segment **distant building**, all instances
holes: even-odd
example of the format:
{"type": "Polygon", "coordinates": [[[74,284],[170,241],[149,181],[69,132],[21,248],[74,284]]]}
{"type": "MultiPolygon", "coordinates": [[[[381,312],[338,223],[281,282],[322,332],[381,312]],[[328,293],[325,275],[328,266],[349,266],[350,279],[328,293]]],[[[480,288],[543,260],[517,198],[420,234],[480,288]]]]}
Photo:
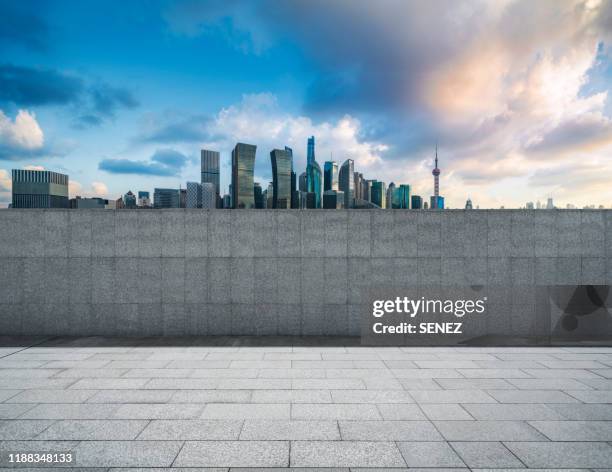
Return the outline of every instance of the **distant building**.
{"type": "Polygon", "coordinates": [[[123,198],[124,200],[124,208],[129,209],[133,209],[137,208],[137,202],[136,195],[130,191],[129,191],[125,194],[123,198]]]}
{"type": "Polygon", "coordinates": [[[231,199],[231,195],[229,194],[224,194],[223,199],[223,207],[224,209],[228,209],[232,208],[231,199]]]}
{"type": "Polygon", "coordinates": [[[141,207],[146,208],[151,206],[151,204],[150,195],[148,191],[139,191],[138,194],[138,206],[141,207]]]}
{"type": "Polygon", "coordinates": [[[468,198],[466,202],[465,207],[466,210],[470,210],[473,209],[473,204],[470,198],[468,198]]]}
{"type": "Polygon", "coordinates": [[[50,171],[28,170],[20,170],[14,169],[12,172],[12,208],[69,208],[69,190],[68,192],[69,179],[68,175],[58,173],[50,171]]]}
{"type": "Polygon", "coordinates": [[[532,202],[527,202],[526,205],[526,209],[530,209],[533,210],[534,208],[534,203],[532,202]]]}
{"type": "MultiPolygon", "coordinates": [[[[186,208],[202,208],[202,184],[195,182],[187,182],[187,186],[186,190],[187,194],[186,201],[186,208]]],[[[214,188],[214,184],[209,184],[213,185],[214,188]]]]}
{"type": "Polygon", "coordinates": [[[273,208],[274,190],[273,182],[270,182],[266,191],[265,192],[265,207],[269,209],[273,208]]]}
{"type": "Polygon", "coordinates": [[[444,209],[444,197],[440,196],[431,196],[430,201],[430,209],[444,209]]]}
{"type": "Polygon", "coordinates": [[[411,193],[410,185],[406,184],[401,184],[396,188],[397,196],[398,208],[403,209],[411,209],[411,198],[410,191],[411,193]]]}
{"type": "Polygon", "coordinates": [[[345,204],[345,208],[354,208],[355,193],[354,190],[354,161],[351,159],[347,159],[342,165],[339,170],[339,187],[340,191],[344,192],[345,204]]]}
{"type": "Polygon", "coordinates": [[[411,200],[411,208],[414,209],[423,209],[423,200],[421,196],[417,195],[412,195],[411,200]]]}
{"type": "Polygon", "coordinates": [[[340,209],[344,208],[344,195],[342,191],[334,190],[328,190],[323,193],[323,209],[340,209]]]}
{"type": "Polygon", "coordinates": [[[364,179],[362,173],[354,172],[354,199],[357,200],[362,200],[363,198],[363,183],[364,179]]]}
{"type": "Polygon", "coordinates": [[[206,209],[216,209],[219,205],[219,200],[217,191],[217,187],[212,183],[208,182],[201,183],[201,208],[206,209]]]}
{"type": "Polygon", "coordinates": [[[234,208],[254,208],[254,167],[256,152],[256,146],[242,143],[237,143],[232,153],[232,203],[234,208]]]}
{"type": "Polygon", "coordinates": [[[324,164],[324,181],[323,188],[324,192],[332,190],[337,191],[339,190],[338,181],[338,166],[337,162],[333,161],[326,161],[324,164]]]}
{"type": "Polygon", "coordinates": [[[180,199],[181,191],[178,189],[156,188],[154,190],[154,208],[158,209],[167,208],[180,208],[180,199]]]}
{"type": "Polygon", "coordinates": [[[554,209],[555,207],[554,208],[553,198],[548,198],[547,200],[546,209],[554,209]]]}
{"type": "Polygon", "coordinates": [[[292,163],[292,156],[291,151],[275,149],[270,152],[273,178],[273,193],[272,208],[281,209],[287,209],[291,208],[291,185],[292,163]]]}
{"type": "Polygon", "coordinates": [[[290,208],[295,209],[299,209],[299,192],[297,188],[297,179],[296,173],[293,166],[293,153],[290,147],[285,146],[285,150],[290,154],[291,158],[291,199],[290,208]]]}
{"type": "MultiPolygon", "coordinates": [[[[220,201],[220,154],[216,151],[207,150],[201,149],[201,184],[210,183],[214,185],[215,191],[215,201],[220,201]]],[[[215,207],[218,205],[216,202],[215,207]]]]}
{"type": "Polygon", "coordinates": [[[257,209],[261,209],[265,208],[263,193],[260,183],[256,182],[254,184],[254,194],[255,208],[257,209]]]}
{"type": "Polygon", "coordinates": [[[386,193],[386,204],[385,208],[390,209],[395,208],[399,208],[399,197],[397,193],[395,183],[391,182],[388,187],[386,193]]]}
{"type": "Polygon", "coordinates": [[[70,199],[70,208],[77,209],[116,209],[116,201],[96,197],[92,198],[83,198],[79,196],[75,196],[77,197],[70,199]]]}
{"type": "Polygon", "coordinates": [[[381,208],[386,208],[386,189],[385,183],[381,181],[373,180],[371,183],[371,202],[381,208]]]}
{"type": "Polygon", "coordinates": [[[180,208],[186,208],[187,198],[187,190],[181,188],[179,194],[180,194],[180,198],[179,200],[180,204],[180,208]]]}

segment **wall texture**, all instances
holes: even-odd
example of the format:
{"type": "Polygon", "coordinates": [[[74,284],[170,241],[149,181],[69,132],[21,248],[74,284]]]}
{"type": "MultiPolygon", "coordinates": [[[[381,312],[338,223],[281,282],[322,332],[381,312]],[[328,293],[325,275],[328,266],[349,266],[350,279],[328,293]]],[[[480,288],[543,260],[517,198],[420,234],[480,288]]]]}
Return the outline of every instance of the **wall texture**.
{"type": "MultiPolygon", "coordinates": [[[[131,335],[322,335],[359,335],[361,306],[371,288],[433,284],[530,286],[536,284],[610,284],[612,278],[612,210],[560,210],[540,211],[508,210],[447,211],[321,210],[154,210],[7,210],[0,210],[0,334],[131,335]]],[[[493,325],[483,328],[483,334],[529,335],[534,328],[529,318],[513,316],[510,309],[501,311],[493,325]]],[[[512,308],[526,302],[515,299],[512,308]]]]}

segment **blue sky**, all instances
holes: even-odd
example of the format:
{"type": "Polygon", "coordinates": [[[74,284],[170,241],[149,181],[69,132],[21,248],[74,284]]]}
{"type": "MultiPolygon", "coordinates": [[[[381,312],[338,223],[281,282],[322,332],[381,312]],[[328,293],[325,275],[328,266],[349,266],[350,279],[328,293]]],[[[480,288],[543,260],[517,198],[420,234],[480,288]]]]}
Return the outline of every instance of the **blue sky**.
{"type": "Polygon", "coordinates": [[[101,2],[0,0],[0,206],[10,201],[10,169],[35,166],[66,172],[72,180],[71,195],[97,195],[116,198],[126,192],[184,185],[189,180],[199,180],[199,148],[219,149],[222,156],[222,190],[228,190],[230,149],[239,140],[257,145],[256,177],[264,186],[271,179],[269,150],[287,145],[293,147],[298,171],[304,167],[307,135],[317,136],[317,160],[353,158],[364,177],[411,184],[416,194],[431,195],[431,161],[435,142],[439,141],[442,172],[442,192],[452,207],[461,207],[469,196],[482,207],[517,206],[550,196],[561,203],[612,205],[609,182],[612,175],[611,68],[609,58],[612,4],[595,0],[527,1],[438,0],[427,2],[397,0],[231,1],[175,1],[101,2]]]}

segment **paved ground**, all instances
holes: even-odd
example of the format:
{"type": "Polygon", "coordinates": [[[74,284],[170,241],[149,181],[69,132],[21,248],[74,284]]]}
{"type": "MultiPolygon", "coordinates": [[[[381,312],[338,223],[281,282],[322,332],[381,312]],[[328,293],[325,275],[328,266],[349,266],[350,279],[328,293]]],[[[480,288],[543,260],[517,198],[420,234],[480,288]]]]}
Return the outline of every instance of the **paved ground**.
{"type": "Polygon", "coordinates": [[[87,338],[0,347],[0,450],[2,466],[8,467],[8,451],[74,451],[77,467],[120,468],[242,468],[338,468],[342,470],[424,468],[429,470],[540,469],[612,470],[612,348],[365,348],[354,346],[243,346],[226,339],[222,345],[159,345],[142,341],[116,342],[87,338]]]}

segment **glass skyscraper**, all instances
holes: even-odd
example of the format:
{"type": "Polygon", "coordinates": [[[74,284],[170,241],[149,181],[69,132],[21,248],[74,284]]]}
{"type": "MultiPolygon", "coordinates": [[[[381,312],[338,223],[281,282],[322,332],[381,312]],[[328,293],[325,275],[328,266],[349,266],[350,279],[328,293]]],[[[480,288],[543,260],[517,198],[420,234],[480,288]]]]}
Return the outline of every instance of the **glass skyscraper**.
{"type": "Polygon", "coordinates": [[[180,208],[180,203],[181,191],[178,189],[156,188],[154,190],[154,208],[180,208]]]}
{"type": "MultiPolygon", "coordinates": [[[[201,184],[206,183],[211,183],[215,186],[216,200],[219,200],[220,190],[220,166],[219,164],[220,160],[219,153],[220,152],[202,149],[201,152],[201,184]]],[[[218,202],[214,205],[217,206],[218,202]]]]}
{"type": "Polygon", "coordinates": [[[272,168],[273,180],[273,195],[272,208],[287,209],[291,208],[291,196],[292,158],[291,152],[286,149],[284,150],[275,149],[270,152],[272,168]]]}
{"type": "Polygon", "coordinates": [[[333,161],[326,161],[324,164],[324,183],[323,190],[326,191],[332,190],[337,191],[339,190],[338,183],[338,166],[337,162],[333,161]]]}
{"type": "Polygon", "coordinates": [[[312,195],[308,201],[310,202],[308,208],[322,208],[322,172],[320,167],[315,158],[315,140],[314,136],[308,137],[307,146],[307,165],[306,169],[307,183],[307,192],[312,195]]]}
{"type": "Polygon", "coordinates": [[[398,194],[399,208],[404,209],[411,209],[411,204],[410,185],[406,184],[400,184],[396,190],[398,194]]]}
{"type": "Polygon", "coordinates": [[[242,143],[237,143],[232,153],[232,202],[233,208],[244,208],[249,209],[255,207],[254,198],[254,165],[256,153],[256,146],[242,143]]]}
{"type": "Polygon", "coordinates": [[[339,189],[344,192],[345,204],[345,208],[354,208],[354,201],[355,197],[354,186],[354,161],[351,159],[347,159],[340,168],[339,173],[339,189]]]}
{"type": "Polygon", "coordinates": [[[381,208],[386,208],[386,194],[385,183],[380,181],[373,180],[371,186],[371,202],[381,208]]]}

